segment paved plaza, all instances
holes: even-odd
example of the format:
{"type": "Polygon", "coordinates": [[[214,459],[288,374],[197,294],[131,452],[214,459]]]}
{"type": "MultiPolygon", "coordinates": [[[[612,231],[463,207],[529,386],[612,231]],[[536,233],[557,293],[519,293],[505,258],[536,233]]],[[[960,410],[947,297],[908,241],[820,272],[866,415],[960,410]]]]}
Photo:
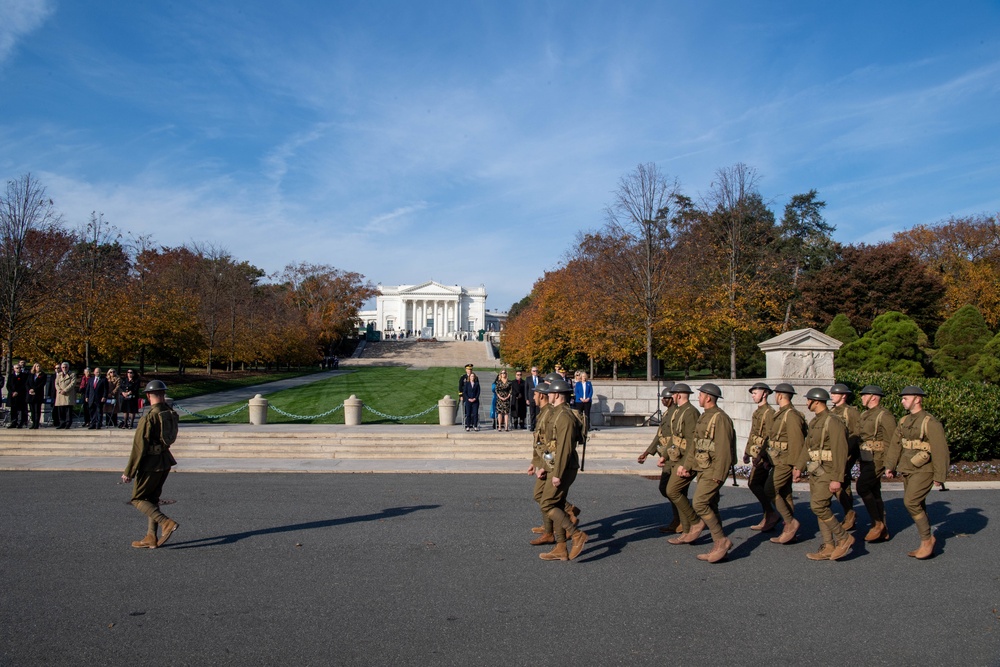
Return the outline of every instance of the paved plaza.
{"type": "MultiPolygon", "coordinates": [[[[816,547],[816,520],[806,518],[800,544],[778,547],[748,528],[759,518],[747,487],[724,487],[722,516],[736,546],[729,560],[713,566],[694,558],[709,549],[707,537],[697,546],[671,546],[658,530],[667,517],[655,482],[638,476],[582,474],[570,495],[582,508],[581,526],[592,538],[576,562],[542,562],[528,540],[539,519],[528,475],[172,474],[166,485],[164,511],[182,525],[162,550],[134,550],[128,544],[145,533],[145,518],[128,504],[131,486],[117,483],[119,474],[76,472],[0,472],[0,561],[4,588],[0,601],[0,665],[277,665],[522,665],[552,662],[581,665],[652,664],[672,660],[687,664],[899,665],[904,664],[988,665],[1000,662],[1000,576],[995,565],[1000,539],[989,523],[1000,509],[1000,494],[986,490],[934,492],[928,500],[938,539],[938,556],[922,563],[904,556],[919,540],[896,491],[886,493],[892,541],[857,549],[843,562],[808,562],[803,554],[816,547]]],[[[806,497],[797,493],[801,516],[808,514],[806,497]]]]}

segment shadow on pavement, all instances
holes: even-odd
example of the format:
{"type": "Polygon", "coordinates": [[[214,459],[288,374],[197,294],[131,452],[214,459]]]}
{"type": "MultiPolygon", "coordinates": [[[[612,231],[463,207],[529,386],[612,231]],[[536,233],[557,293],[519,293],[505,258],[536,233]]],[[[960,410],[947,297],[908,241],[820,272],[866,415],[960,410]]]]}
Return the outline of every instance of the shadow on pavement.
{"type": "Polygon", "coordinates": [[[288,532],[326,528],[361,522],[375,521],[402,516],[413,512],[438,508],[441,505],[419,505],[385,509],[378,513],[288,525],[192,540],[184,542],[174,543],[166,548],[179,549],[185,549],[232,544],[250,537],[288,532]]]}

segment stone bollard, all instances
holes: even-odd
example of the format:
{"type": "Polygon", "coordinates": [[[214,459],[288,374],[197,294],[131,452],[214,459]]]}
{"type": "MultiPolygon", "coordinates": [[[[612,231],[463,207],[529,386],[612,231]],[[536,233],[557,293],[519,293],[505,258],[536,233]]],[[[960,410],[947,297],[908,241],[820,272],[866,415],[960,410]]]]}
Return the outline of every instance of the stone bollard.
{"type": "Polygon", "coordinates": [[[267,419],[268,403],[267,399],[263,398],[261,394],[257,394],[254,398],[250,399],[248,403],[249,407],[249,423],[252,425],[262,425],[267,424],[267,419]]]}
{"type": "Polygon", "coordinates": [[[454,425],[456,417],[457,405],[457,401],[446,394],[438,403],[439,409],[439,425],[454,425]]]}
{"type": "Polygon", "coordinates": [[[352,394],[349,398],[344,400],[344,417],[346,426],[356,426],[361,425],[362,421],[361,417],[362,413],[363,401],[352,394]]]}

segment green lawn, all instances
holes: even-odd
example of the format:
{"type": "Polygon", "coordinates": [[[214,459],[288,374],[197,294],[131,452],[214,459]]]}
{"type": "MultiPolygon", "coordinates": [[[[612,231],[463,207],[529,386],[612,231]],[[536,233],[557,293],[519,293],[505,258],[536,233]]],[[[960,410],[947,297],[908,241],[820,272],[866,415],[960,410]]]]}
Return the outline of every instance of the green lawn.
{"type": "MultiPolygon", "coordinates": [[[[362,367],[345,374],[301,387],[265,395],[271,406],[293,415],[312,417],[308,419],[298,419],[284,416],[270,408],[268,412],[268,423],[344,424],[343,401],[353,394],[364,402],[362,413],[362,423],[388,423],[437,424],[439,420],[437,402],[446,394],[456,399],[458,380],[464,370],[460,368],[433,368],[425,370],[411,370],[401,367],[362,367]],[[404,417],[423,412],[433,407],[426,415],[403,420],[385,418],[371,411],[375,410],[391,417],[404,417]],[[318,416],[335,408],[331,415],[318,416]]],[[[248,413],[243,411],[238,414],[212,421],[214,423],[248,423],[248,413]]],[[[200,414],[212,415],[228,413],[246,403],[234,403],[227,406],[205,411],[200,414]]],[[[185,416],[182,421],[205,421],[185,416]]]]}
{"type": "Polygon", "coordinates": [[[170,398],[176,400],[188,399],[193,397],[306,375],[319,372],[317,368],[310,368],[305,370],[268,372],[264,371],[253,372],[249,371],[229,372],[216,370],[210,376],[202,369],[187,372],[182,375],[174,373],[148,373],[142,376],[143,384],[154,378],[162,380],[168,385],[170,398]]]}

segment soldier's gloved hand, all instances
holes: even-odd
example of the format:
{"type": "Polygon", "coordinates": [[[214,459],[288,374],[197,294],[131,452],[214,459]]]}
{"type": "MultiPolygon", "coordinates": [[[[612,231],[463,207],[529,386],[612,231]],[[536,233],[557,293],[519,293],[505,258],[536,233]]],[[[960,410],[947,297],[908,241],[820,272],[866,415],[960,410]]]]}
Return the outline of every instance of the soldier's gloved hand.
{"type": "Polygon", "coordinates": [[[751,460],[751,458],[748,454],[744,454],[742,459],[744,464],[749,464],[751,460]]]}

